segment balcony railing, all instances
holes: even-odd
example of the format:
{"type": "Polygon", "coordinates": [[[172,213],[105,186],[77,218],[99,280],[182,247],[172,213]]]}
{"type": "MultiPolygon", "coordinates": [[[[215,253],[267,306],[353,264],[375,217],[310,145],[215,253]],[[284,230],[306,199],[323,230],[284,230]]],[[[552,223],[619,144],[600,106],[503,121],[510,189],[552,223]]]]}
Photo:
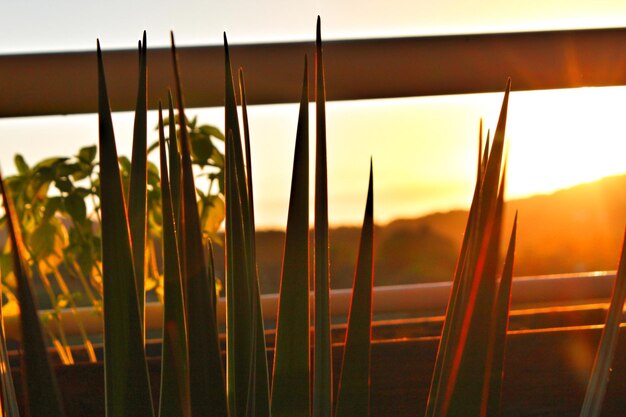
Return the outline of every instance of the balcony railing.
{"type": "MultiPolygon", "coordinates": [[[[595,273],[571,274],[516,278],[513,283],[512,294],[512,310],[533,309],[542,309],[567,306],[578,307],[601,303],[608,303],[615,278],[615,272],[596,272],[595,273]]],[[[374,287],[374,318],[407,317],[433,317],[444,316],[451,288],[451,282],[443,282],[393,286],[374,287]]],[[[78,319],[93,334],[100,334],[102,330],[102,321],[100,316],[94,313],[93,308],[79,308],[77,315],[70,311],[61,311],[61,317],[67,336],[79,335],[78,319]]],[[[339,319],[347,317],[350,305],[351,290],[347,289],[331,290],[331,315],[339,319]]],[[[278,294],[266,294],[261,297],[263,316],[269,329],[276,324],[278,300],[278,294]]],[[[162,305],[158,303],[149,303],[146,307],[146,328],[148,332],[162,329],[162,305]]],[[[5,327],[9,338],[18,336],[19,316],[5,317],[5,327]]],[[[218,324],[225,325],[225,301],[222,297],[218,302],[218,324]]],[[[48,312],[42,311],[42,316],[48,312]]]]}
{"type": "MultiPolygon", "coordinates": [[[[501,92],[508,76],[512,77],[514,90],[556,89],[577,87],[626,85],[626,28],[602,29],[358,40],[324,42],[328,100],[352,100],[470,93],[501,92]]],[[[0,55],[0,117],[87,113],[96,112],[96,61],[95,50],[87,52],[10,55],[0,55]]],[[[313,42],[275,44],[231,45],[232,67],[243,67],[246,72],[248,100],[250,104],[290,103],[299,101],[301,68],[305,54],[313,57],[313,42]]],[[[187,107],[209,107],[223,105],[223,46],[178,48],[187,107]]],[[[110,99],[114,111],[132,110],[135,105],[137,50],[108,51],[103,41],[110,99]]],[[[158,48],[148,50],[150,108],[156,108],[158,98],[164,97],[173,79],[169,49],[158,48]]]]}
{"type": "MultiPolygon", "coordinates": [[[[579,30],[338,41],[328,41],[324,44],[328,100],[350,100],[491,92],[502,91],[507,77],[513,78],[514,90],[527,90],[626,85],[626,28],[579,30]]],[[[95,51],[85,52],[9,55],[0,55],[0,117],[13,117],[89,113],[97,111],[95,51]]],[[[313,42],[275,44],[231,45],[232,66],[246,69],[249,104],[295,103],[299,96],[301,67],[304,54],[313,55],[313,42]]],[[[562,305],[581,305],[608,300],[614,280],[613,272],[543,277],[517,278],[513,286],[513,309],[562,305]]],[[[223,99],[223,46],[178,48],[187,107],[221,106],[223,99]]],[[[445,312],[451,283],[409,285],[400,287],[377,287],[374,292],[374,312],[379,315],[404,313],[413,316],[440,315],[445,312]]],[[[107,51],[104,43],[111,104],[116,112],[134,108],[137,52],[133,50],[107,51]]],[[[171,57],[168,48],[149,49],[149,105],[153,109],[172,83],[171,57]]],[[[349,306],[349,290],[334,290],[331,303],[333,316],[346,316],[349,306]]],[[[270,323],[275,322],[277,295],[266,295],[262,298],[264,318],[270,323]]],[[[98,316],[85,309],[80,311],[80,318],[91,332],[100,332],[102,324],[98,316]]],[[[147,328],[157,330],[161,324],[160,305],[150,303],[147,310],[147,328]]],[[[78,333],[75,315],[63,312],[63,320],[69,335],[78,333]]],[[[7,317],[6,327],[9,338],[16,335],[17,317],[7,317]]],[[[223,323],[224,305],[220,301],[219,318],[223,323]]]]}

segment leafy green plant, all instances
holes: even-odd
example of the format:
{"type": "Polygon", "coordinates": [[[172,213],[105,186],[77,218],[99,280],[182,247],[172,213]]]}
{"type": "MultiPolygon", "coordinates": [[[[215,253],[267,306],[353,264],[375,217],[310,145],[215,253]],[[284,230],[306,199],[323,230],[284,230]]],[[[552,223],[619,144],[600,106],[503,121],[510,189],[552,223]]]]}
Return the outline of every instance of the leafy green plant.
{"type": "MultiPolygon", "coordinates": [[[[44,292],[43,306],[53,310],[47,315],[44,329],[52,339],[60,359],[67,365],[75,362],[65,332],[61,312],[65,308],[70,308],[74,313],[89,360],[96,363],[96,353],[76,309],[88,304],[100,312],[102,307],[102,275],[99,162],[96,145],[81,148],[75,156],[49,158],[30,166],[19,153],[14,159],[18,173],[6,179],[7,185],[15,197],[17,215],[23,232],[28,263],[44,292]]],[[[134,246],[145,247],[145,251],[137,251],[136,265],[143,265],[136,273],[146,279],[146,283],[138,282],[138,288],[144,287],[146,291],[153,290],[161,299],[163,275],[155,245],[162,237],[162,216],[160,174],[157,166],[149,161],[133,163],[123,155],[119,160],[124,193],[129,203],[129,213],[139,212],[129,217],[148,221],[146,226],[136,226],[132,229],[142,237],[141,230],[147,230],[145,239],[134,246]],[[145,195],[145,207],[140,204],[144,199],[127,198],[138,194],[145,195]],[[146,178],[130,180],[145,170],[146,178]]],[[[196,189],[203,237],[221,243],[218,233],[224,219],[223,180],[223,153],[216,142],[223,141],[223,134],[214,126],[200,125],[195,117],[186,122],[191,145],[194,174],[208,179],[206,189],[196,189]]],[[[0,257],[5,295],[9,301],[5,307],[11,315],[16,313],[15,282],[9,244],[6,244],[0,257]]],[[[134,135],[139,137],[134,143],[134,160],[138,158],[138,149],[146,146],[145,117],[138,117],[134,135]]],[[[181,134],[175,127],[165,138],[175,146],[177,141],[168,139],[181,134]]],[[[148,153],[157,148],[158,141],[148,148],[148,153]]],[[[139,98],[145,96],[145,91],[138,91],[139,98]]],[[[171,114],[172,121],[178,120],[178,115],[171,114]]]]}
{"type": "MultiPolygon", "coordinates": [[[[24,256],[26,250],[13,204],[1,177],[0,178],[0,191],[2,195],[7,221],[7,227],[12,248],[13,268],[17,283],[17,298],[20,306],[21,326],[21,335],[23,355],[23,363],[22,370],[26,396],[29,400],[28,405],[28,414],[34,417],[53,416],[64,416],[63,406],[61,402],[57,383],[50,364],[42,331],[40,325],[30,280],[30,271],[26,264],[24,256]]],[[[9,364],[4,361],[1,368],[8,368],[9,364]]],[[[5,387],[3,391],[11,390],[11,387],[5,387]]]]}

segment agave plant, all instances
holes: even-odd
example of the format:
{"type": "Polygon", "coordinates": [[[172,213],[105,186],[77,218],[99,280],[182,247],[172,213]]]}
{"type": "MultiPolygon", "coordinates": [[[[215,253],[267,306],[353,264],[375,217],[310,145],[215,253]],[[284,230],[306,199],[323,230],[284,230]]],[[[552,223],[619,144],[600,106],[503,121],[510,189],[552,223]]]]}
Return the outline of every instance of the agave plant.
{"type": "Polygon", "coordinates": [[[515,224],[513,230],[504,274],[499,283],[497,271],[504,197],[505,171],[502,167],[506,121],[510,86],[510,79],[506,87],[502,109],[491,148],[487,142],[483,157],[479,149],[477,182],[456,271],[431,385],[426,415],[430,417],[453,415],[481,416],[486,415],[498,415],[499,387],[503,356],[502,351],[507,326],[515,235],[515,224]],[[492,379],[492,372],[498,376],[492,379]]]}

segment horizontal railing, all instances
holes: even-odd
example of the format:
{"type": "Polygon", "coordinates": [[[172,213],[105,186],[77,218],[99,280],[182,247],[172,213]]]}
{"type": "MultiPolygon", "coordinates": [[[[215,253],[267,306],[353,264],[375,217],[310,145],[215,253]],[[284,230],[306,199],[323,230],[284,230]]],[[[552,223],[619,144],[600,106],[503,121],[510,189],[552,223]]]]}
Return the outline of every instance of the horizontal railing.
{"type": "MultiPolygon", "coordinates": [[[[626,28],[601,29],[356,40],[330,41],[324,42],[327,100],[352,100],[454,94],[493,92],[503,91],[507,77],[512,77],[514,90],[552,89],[591,86],[626,85],[626,28]]],[[[97,112],[95,44],[93,51],[43,54],[0,55],[0,117],[8,117],[86,113],[97,112]]],[[[311,71],[313,64],[313,42],[246,45],[231,45],[231,57],[234,68],[243,67],[246,73],[247,95],[250,104],[290,103],[299,101],[303,56],[308,53],[311,71]]],[[[191,107],[223,106],[224,55],[222,46],[178,48],[186,106],[191,107]]],[[[106,39],[102,39],[110,100],[114,111],[133,110],[135,103],[137,72],[137,50],[106,51],[106,39]]],[[[169,49],[157,48],[148,51],[149,77],[149,106],[154,109],[159,98],[164,98],[173,78],[169,49]]]]}
{"type": "MultiPolygon", "coordinates": [[[[512,290],[512,310],[520,309],[583,305],[599,303],[608,303],[615,279],[615,272],[594,272],[594,273],[522,277],[514,279],[512,290]]],[[[451,287],[451,282],[443,282],[393,286],[374,287],[374,318],[399,315],[414,317],[437,316],[445,314],[451,287]]],[[[102,318],[91,308],[79,308],[76,315],[70,310],[61,310],[61,320],[68,336],[79,335],[78,319],[80,320],[90,334],[102,334],[102,318]]],[[[331,315],[340,319],[347,316],[350,304],[351,289],[331,290],[331,315]]],[[[278,294],[266,294],[261,297],[263,317],[268,327],[273,327],[277,319],[278,294]]],[[[160,330],[162,325],[162,305],[158,303],[148,303],[146,307],[146,327],[148,332],[160,330]]],[[[19,338],[19,316],[5,316],[5,329],[8,339],[19,338]]],[[[225,300],[221,297],[218,302],[218,321],[220,325],[225,325],[225,300]]],[[[311,305],[313,305],[313,294],[311,294],[311,305]]],[[[41,314],[49,314],[45,309],[41,314]]]]}

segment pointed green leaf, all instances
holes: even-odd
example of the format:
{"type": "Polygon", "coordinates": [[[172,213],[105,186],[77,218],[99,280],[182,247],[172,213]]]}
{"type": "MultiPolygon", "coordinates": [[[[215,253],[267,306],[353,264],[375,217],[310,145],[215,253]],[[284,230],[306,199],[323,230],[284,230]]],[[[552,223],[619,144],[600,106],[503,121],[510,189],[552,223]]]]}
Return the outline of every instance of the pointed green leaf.
{"type": "MultiPolygon", "coordinates": [[[[504,134],[510,87],[510,80],[508,80],[500,116],[493,145],[489,154],[483,157],[482,178],[478,179],[469,215],[463,242],[458,261],[434,370],[426,413],[426,417],[445,416],[453,398],[458,373],[462,372],[460,366],[464,347],[467,340],[470,323],[474,322],[473,313],[480,292],[482,298],[489,298],[486,294],[492,293],[492,283],[495,279],[493,272],[494,265],[487,265],[488,259],[492,259],[497,240],[494,236],[499,235],[499,221],[496,221],[498,208],[498,189],[501,184],[500,175],[504,145],[504,134]],[[491,276],[486,282],[483,277],[491,276]]],[[[472,353],[469,357],[482,357],[472,353]]],[[[483,346],[476,349],[485,349],[483,346]]]]}
{"type": "Polygon", "coordinates": [[[504,141],[505,135],[509,96],[511,88],[511,80],[508,78],[503,101],[501,111],[493,140],[486,163],[483,182],[481,189],[483,203],[490,209],[481,210],[479,223],[479,227],[484,228],[496,203],[502,164],[504,149],[504,141]]]}
{"type": "Polygon", "coordinates": [[[625,231],[624,242],[622,249],[617,273],[606,321],[602,334],[589,381],[580,415],[582,417],[596,417],[600,416],[604,399],[608,384],[613,360],[618,340],[620,323],[626,295],[626,233],[625,231]]]}
{"type": "MultiPolygon", "coordinates": [[[[181,153],[176,131],[176,121],[174,113],[173,102],[171,91],[168,90],[168,115],[169,137],[169,144],[168,148],[169,154],[169,179],[173,208],[176,229],[179,249],[182,248],[182,232],[180,228],[181,224],[181,153]]],[[[185,287],[183,282],[183,289],[185,287]]]]}
{"type": "MultiPolygon", "coordinates": [[[[251,166],[251,151],[249,127],[247,108],[245,84],[244,77],[244,73],[241,67],[238,72],[239,76],[239,83],[241,100],[244,135],[245,153],[245,161],[247,169],[247,185],[249,197],[249,203],[251,207],[254,207],[254,203],[252,183],[251,166]]],[[[254,216],[252,210],[251,219],[254,229],[254,216]]]]}
{"type": "Polygon", "coordinates": [[[262,315],[256,257],[256,250],[254,204],[254,196],[252,184],[252,164],[250,138],[247,108],[245,83],[243,69],[239,68],[239,82],[241,97],[246,162],[245,166],[248,192],[249,218],[247,222],[250,236],[249,242],[250,267],[253,272],[251,284],[253,306],[252,331],[256,338],[252,347],[255,351],[253,360],[255,372],[251,372],[251,384],[254,379],[254,389],[250,390],[248,403],[253,402],[254,406],[249,405],[249,410],[254,409],[254,413],[260,417],[269,416],[270,410],[269,377],[265,341],[264,321],[262,315]]]}
{"type": "Polygon", "coordinates": [[[178,246],[175,229],[175,225],[168,173],[161,103],[159,103],[159,143],[161,170],[161,197],[163,217],[163,280],[164,291],[163,314],[163,337],[160,404],[159,417],[165,417],[190,416],[188,367],[187,346],[187,328],[185,320],[178,246]]]}
{"type": "MultiPolygon", "coordinates": [[[[213,242],[209,239],[207,243],[208,266],[210,281],[216,282],[215,272],[214,255],[213,242]]],[[[214,315],[217,320],[217,314],[218,297],[216,285],[214,285],[210,288],[211,292],[211,296],[213,304],[214,309],[214,315]]],[[[217,328],[217,322],[216,325],[217,328]]]]}
{"type": "Polygon", "coordinates": [[[194,365],[189,367],[191,411],[194,416],[211,415],[221,417],[228,417],[228,408],[216,319],[211,289],[215,284],[208,272],[205,260],[191,161],[189,137],[184,123],[186,119],[174,37],[172,32],[171,37],[172,51],[179,115],[181,162],[181,206],[180,210],[182,239],[181,258],[181,269],[188,330],[188,361],[194,365]]]}
{"type": "Polygon", "coordinates": [[[97,156],[97,146],[95,145],[91,145],[93,146],[89,146],[81,148],[77,156],[80,161],[86,164],[90,164],[94,161],[96,156],[97,156]]]}
{"type": "Polygon", "coordinates": [[[258,283],[256,270],[253,209],[250,202],[251,192],[248,186],[250,171],[246,169],[241,141],[228,44],[224,33],[225,59],[225,122],[227,134],[226,153],[230,150],[231,156],[226,155],[225,174],[227,178],[230,174],[230,182],[226,186],[226,234],[227,271],[226,269],[227,304],[236,298],[234,305],[236,317],[229,321],[228,349],[227,362],[230,409],[232,416],[243,416],[248,412],[250,400],[254,401],[258,416],[269,415],[269,387],[262,318],[258,296],[258,283]],[[229,293],[228,283],[233,284],[229,293]]]}
{"type": "Polygon", "coordinates": [[[273,417],[310,417],[310,361],[309,262],[309,125],[308,102],[308,74],[307,59],[305,55],[304,74],[296,137],[291,188],[282,269],[279,300],[273,373],[271,411],[273,417]]]}
{"type": "Polygon", "coordinates": [[[227,376],[229,399],[232,416],[246,415],[249,382],[252,362],[251,346],[254,340],[251,328],[252,320],[251,295],[249,290],[246,253],[245,232],[243,221],[241,199],[237,182],[241,181],[234,163],[234,141],[232,131],[228,130],[227,134],[225,156],[226,156],[225,169],[226,231],[225,237],[226,269],[227,330],[227,376]]]}
{"type": "Polygon", "coordinates": [[[85,201],[81,196],[76,193],[72,193],[63,199],[64,207],[67,212],[74,220],[78,222],[82,222],[86,218],[87,212],[85,201]]]}
{"type": "Polygon", "coordinates": [[[14,163],[20,175],[28,175],[30,171],[30,169],[24,158],[21,154],[16,154],[14,157],[14,163]]]}
{"type": "Polygon", "coordinates": [[[482,160],[483,164],[482,165],[482,174],[484,177],[484,170],[485,172],[487,162],[489,158],[490,142],[491,138],[490,137],[490,130],[488,130],[487,133],[482,160]]]}
{"type": "Polygon", "coordinates": [[[65,415],[56,379],[49,361],[48,355],[30,281],[30,270],[25,261],[24,255],[26,250],[12,200],[0,175],[0,191],[2,195],[7,221],[8,233],[12,248],[13,266],[13,272],[17,281],[17,297],[20,308],[22,363],[22,375],[25,395],[27,400],[28,414],[33,417],[60,417],[65,415]]]}
{"type": "Polygon", "coordinates": [[[314,268],[315,314],[314,378],[313,397],[313,417],[330,417],[332,413],[332,393],[333,393],[331,336],[330,331],[331,322],[330,317],[330,295],[328,216],[327,159],[326,148],[325,93],[324,71],[321,38],[321,21],[318,15],[317,25],[315,67],[316,121],[316,151],[314,221],[315,225],[314,268]]]}
{"type": "Polygon", "coordinates": [[[106,413],[108,417],[135,415],[140,416],[153,416],[154,413],[143,340],[143,335],[131,245],[129,226],[122,187],[116,147],[101,51],[98,42],[98,54],[99,126],[102,241],[104,330],[106,405],[106,413]]]}
{"type": "Polygon", "coordinates": [[[471,246],[476,233],[480,192],[484,172],[484,168],[477,179],[462,244],[453,279],[451,292],[446,313],[444,326],[442,332],[431,383],[427,405],[426,416],[432,417],[439,406],[439,394],[441,386],[445,379],[442,373],[447,371],[450,363],[449,356],[460,326],[460,320],[458,316],[463,313],[464,303],[466,296],[468,284],[464,272],[467,267],[471,246]]]}
{"type": "Polygon", "coordinates": [[[374,282],[373,256],[374,230],[373,216],[374,212],[373,193],[373,166],[370,166],[370,173],[366,206],[354,279],[352,295],[340,383],[337,398],[337,403],[335,417],[368,417],[370,413],[370,350],[372,318],[372,294],[374,282]]]}
{"type": "Polygon", "coordinates": [[[492,348],[489,355],[492,359],[491,364],[491,368],[488,375],[490,379],[488,390],[487,417],[499,417],[502,385],[504,377],[504,365],[506,341],[508,326],[515,250],[517,230],[517,214],[516,212],[507,251],[502,275],[499,286],[493,316],[493,326],[492,330],[493,334],[492,348]]]}
{"type": "Polygon", "coordinates": [[[143,42],[139,42],[139,76],[134,125],[131,169],[129,190],[128,213],[132,243],[134,264],[135,266],[140,313],[143,322],[145,297],[144,282],[144,265],[147,228],[147,68],[146,31],[143,35],[143,42]]]}
{"type": "MultiPolygon", "coordinates": [[[[476,262],[473,266],[474,275],[462,326],[462,333],[456,348],[443,410],[448,410],[446,415],[484,415],[490,378],[488,371],[491,367],[490,344],[492,340],[492,331],[494,319],[493,312],[497,288],[497,268],[499,261],[501,230],[505,179],[503,177],[497,196],[495,210],[488,219],[485,229],[481,229],[480,246],[476,262]]],[[[482,208],[486,209],[492,205],[490,201],[485,201],[482,208]]]]}

